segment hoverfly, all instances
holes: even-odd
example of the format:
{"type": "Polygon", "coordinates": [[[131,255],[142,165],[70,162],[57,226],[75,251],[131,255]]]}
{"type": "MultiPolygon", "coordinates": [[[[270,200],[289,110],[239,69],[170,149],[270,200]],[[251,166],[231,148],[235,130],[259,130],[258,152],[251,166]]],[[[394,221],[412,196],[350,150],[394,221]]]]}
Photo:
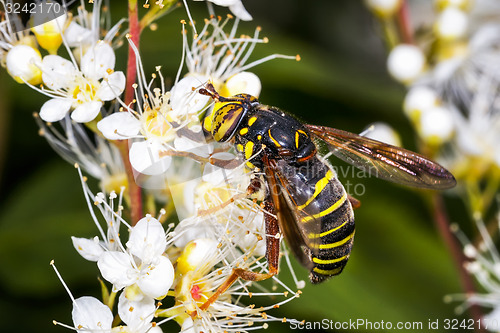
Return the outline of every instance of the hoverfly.
{"type": "Polygon", "coordinates": [[[348,195],[329,163],[318,154],[314,139],[319,139],[325,142],[334,155],[364,171],[383,179],[405,185],[440,190],[455,187],[456,181],[452,174],[443,167],[416,153],[355,134],[333,128],[304,124],[275,107],[260,104],[256,97],[246,94],[240,94],[230,97],[222,97],[215,90],[210,82],[198,92],[210,96],[218,102],[209,121],[205,122],[204,129],[210,133],[216,141],[223,142],[233,140],[237,151],[244,155],[248,166],[263,171],[267,187],[264,209],[271,214],[265,214],[266,230],[266,256],[270,273],[257,273],[235,268],[233,274],[203,306],[207,307],[239,277],[247,280],[258,281],[271,277],[278,272],[279,253],[279,238],[275,237],[280,231],[296,257],[310,272],[309,278],[312,283],[319,283],[330,277],[341,273],[349,258],[354,238],[354,218],[353,209],[360,203],[348,195]]]}

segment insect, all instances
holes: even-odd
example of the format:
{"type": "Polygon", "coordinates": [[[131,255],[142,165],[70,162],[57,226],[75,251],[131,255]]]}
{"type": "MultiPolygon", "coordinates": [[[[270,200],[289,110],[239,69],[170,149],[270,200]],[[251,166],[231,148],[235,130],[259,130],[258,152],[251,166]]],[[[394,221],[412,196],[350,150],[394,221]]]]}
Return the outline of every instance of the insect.
{"type": "Polygon", "coordinates": [[[318,154],[314,138],[325,141],[332,153],[341,159],[377,177],[397,183],[416,187],[441,190],[455,186],[456,182],[452,174],[443,167],[416,153],[348,132],[327,127],[304,124],[277,108],[261,104],[256,97],[246,94],[224,97],[218,94],[211,83],[198,91],[202,94],[210,96],[218,102],[212,116],[204,125],[205,130],[210,132],[216,141],[223,142],[234,140],[235,148],[246,158],[248,167],[260,169],[265,176],[267,191],[264,207],[271,214],[265,214],[266,224],[266,255],[270,273],[257,273],[236,268],[232,275],[213,297],[217,297],[239,277],[247,280],[258,281],[271,277],[278,272],[279,252],[279,237],[273,237],[281,232],[296,257],[310,271],[309,280],[315,284],[341,273],[349,258],[354,238],[354,220],[353,207],[358,207],[360,202],[348,195],[328,162],[318,154]]]}

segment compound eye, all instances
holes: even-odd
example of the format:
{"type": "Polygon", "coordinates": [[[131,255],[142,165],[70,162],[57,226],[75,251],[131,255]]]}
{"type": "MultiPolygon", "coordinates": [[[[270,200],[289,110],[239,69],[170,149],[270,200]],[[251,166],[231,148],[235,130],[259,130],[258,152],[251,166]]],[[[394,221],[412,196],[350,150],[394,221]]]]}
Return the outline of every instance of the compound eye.
{"type": "Polygon", "coordinates": [[[247,107],[243,103],[239,102],[229,102],[225,103],[220,103],[220,107],[217,102],[216,107],[213,119],[212,128],[212,134],[215,140],[221,142],[225,142],[232,138],[238,127],[243,117],[247,110],[247,107]]]}

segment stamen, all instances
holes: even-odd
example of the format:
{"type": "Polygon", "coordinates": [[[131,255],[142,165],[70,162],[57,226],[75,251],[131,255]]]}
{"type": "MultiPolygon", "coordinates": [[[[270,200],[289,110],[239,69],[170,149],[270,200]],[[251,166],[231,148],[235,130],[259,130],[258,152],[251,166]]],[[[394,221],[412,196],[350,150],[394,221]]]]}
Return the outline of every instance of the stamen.
{"type": "Polygon", "coordinates": [[[77,303],[75,303],[75,299],[66,283],[65,282],[56,267],[55,264],[54,260],[51,260],[50,264],[53,268],[56,274],[63,286],[67,292],[73,304],[77,305],[77,303]]]}

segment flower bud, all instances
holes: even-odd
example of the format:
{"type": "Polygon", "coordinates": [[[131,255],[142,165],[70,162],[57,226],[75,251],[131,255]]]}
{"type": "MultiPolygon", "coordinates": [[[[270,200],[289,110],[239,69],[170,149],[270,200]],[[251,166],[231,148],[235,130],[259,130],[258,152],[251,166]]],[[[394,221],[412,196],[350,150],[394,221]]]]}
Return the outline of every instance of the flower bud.
{"type": "Polygon", "coordinates": [[[405,97],[404,102],[403,109],[406,114],[412,121],[416,123],[420,119],[420,115],[427,110],[428,110],[438,105],[438,96],[434,90],[424,86],[415,86],[410,89],[405,97]]]}
{"type": "Polygon", "coordinates": [[[458,39],[462,37],[466,34],[468,25],[468,20],[467,16],[465,12],[457,8],[453,7],[448,7],[440,14],[435,24],[435,31],[438,37],[444,40],[450,41],[458,39]]]}
{"type": "Polygon", "coordinates": [[[409,83],[415,80],[423,71],[425,64],[425,57],[422,51],[417,46],[406,44],[401,44],[394,48],[389,55],[387,63],[389,73],[397,80],[403,83],[409,83]]]}
{"type": "Polygon", "coordinates": [[[36,85],[42,82],[42,72],[39,67],[41,65],[42,59],[40,52],[35,48],[25,45],[17,45],[8,51],[6,59],[6,65],[8,73],[19,83],[27,82],[31,84],[36,85]]]}
{"type": "Polygon", "coordinates": [[[439,145],[443,143],[449,139],[453,133],[454,127],[453,118],[450,111],[445,108],[438,106],[426,111],[421,115],[420,122],[420,134],[423,139],[428,143],[432,145],[439,145]]]}
{"type": "MultiPolygon", "coordinates": [[[[210,262],[212,262],[211,258],[217,250],[217,246],[218,244],[216,240],[205,238],[197,239],[190,242],[185,246],[183,251],[177,260],[177,270],[181,275],[199,268],[204,264],[211,266],[210,262]]],[[[207,267],[208,269],[213,268],[211,267],[207,267]]]]}
{"type": "Polygon", "coordinates": [[[260,93],[261,89],[261,82],[257,75],[253,73],[249,72],[241,72],[234,75],[227,80],[221,88],[220,93],[223,96],[232,96],[243,93],[258,97],[260,93]]]}
{"type": "Polygon", "coordinates": [[[381,122],[376,122],[367,127],[368,130],[365,136],[366,137],[379,141],[392,145],[397,146],[401,146],[401,140],[399,135],[392,127],[385,123],[381,122]]]}

